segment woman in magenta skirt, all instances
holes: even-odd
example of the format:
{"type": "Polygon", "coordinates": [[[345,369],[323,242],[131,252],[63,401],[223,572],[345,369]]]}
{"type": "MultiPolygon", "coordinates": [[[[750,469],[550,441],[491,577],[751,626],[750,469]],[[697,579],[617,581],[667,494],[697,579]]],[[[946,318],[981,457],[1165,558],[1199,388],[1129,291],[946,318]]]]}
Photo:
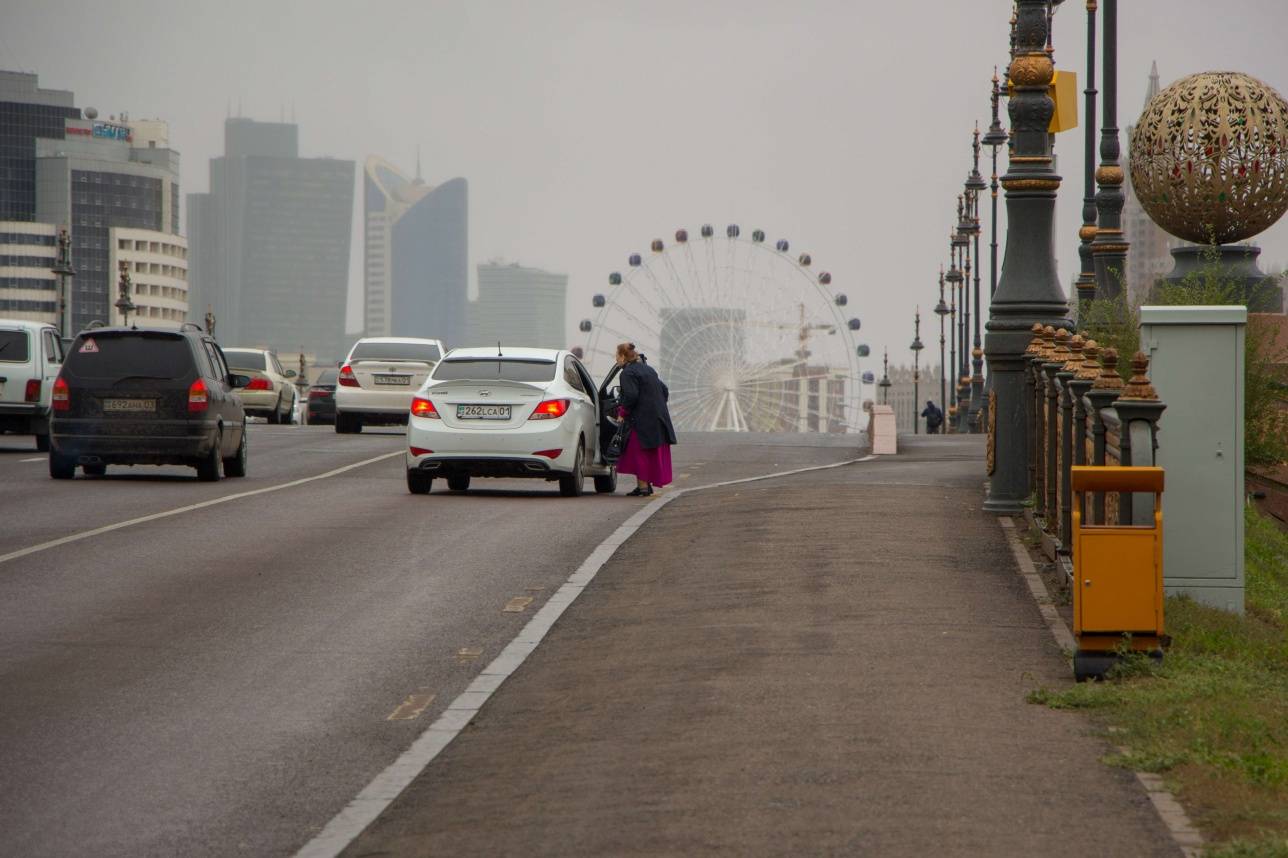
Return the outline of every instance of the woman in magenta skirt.
{"type": "Polygon", "coordinates": [[[620,375],[620,403],[624,417],[631,429],[624,451],[617,463],[617,472],[636,476],[637,486],[628,496],[649,496],[653,494],[653,486],[664,486],[672,481],[670,448],[677,440],[667,406],[669,391],[657,374],[636,350],[633,343],[622,343],[617,348],[617,364],[622,367],[620,375]]]}

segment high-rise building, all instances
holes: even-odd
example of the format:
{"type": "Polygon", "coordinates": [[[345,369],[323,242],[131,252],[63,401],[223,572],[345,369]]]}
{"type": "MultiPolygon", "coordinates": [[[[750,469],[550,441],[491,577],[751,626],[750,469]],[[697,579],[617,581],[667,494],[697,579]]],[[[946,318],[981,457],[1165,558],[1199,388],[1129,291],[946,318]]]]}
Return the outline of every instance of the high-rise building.
{"type": "Polygon", "coordinates": [[[36,74],[0,70],[0,221],[36,221],[36,140],[41,138],[60,140],[64,138],[64,119],[81,119],[81,111],[74,106],[74,95],[70,91],[40,89],[36,74]]]}
{"type": "Polygon", "coordinates": [[[478,299],[469,305],[468,342],[454,344],[478,346],[499,343],[505,345],[557,349],[567,348],[566,329],[566,311],[567,275],[548,272],[515,264],[491,262],[478,265],[478,299]]]}
{"type": "Polygon", "coordinates": [[[323,359],[337,359],[343,350],[353,198],[354,162],[345,160],[299,157],[297,125],[231,117],[225,121],[225,155],[210,161],[210,192],[187,195],[193,316],[203,317],[208,307],[215,315],[217,337],[224,345],[273,348],[286,352],[310,351],[323,359]]]}
{"type": "Polygon", "coordinates": [[[468,183],[459,177],[434,187],[421,179],[418,162],[416,178],[409,179],[386,160],[373,156],[367,159],[364,172],[364,331],[367,336],[413,336],[441,338],[448,346],[461,345],[469,336],[466,319],[468,296],[468,183]]]}
{"type": "MultiPolygon", "coordinates": [[[[1147,303],[1155,282],[1172,271],[1173,263],[1170,251],[1178,242],[1154,222],[1143,209],[1134,191],[1128,174],[1124,185],[1126,197],[1122,216],[1124,233],[1130,247],[1127,257],[1125,277],[1128,297],[1133,304],[1147,303]]],[[[1148,104],[1160,91],[1158,71],[1156,61],[1151,67],[1144,105],[1148,104]]],[[[1126,139],[1130,143],[1135,125],[1128,125],[1126,139]]]]}
{"type": "Polygon", "coordinates": [[[0,221],[0,317],[22,319],[43,322],[55,322],[57,317],[57,281],[52,270],[57,254],[56,229],[53,225],[28,221],[0,221]]]}

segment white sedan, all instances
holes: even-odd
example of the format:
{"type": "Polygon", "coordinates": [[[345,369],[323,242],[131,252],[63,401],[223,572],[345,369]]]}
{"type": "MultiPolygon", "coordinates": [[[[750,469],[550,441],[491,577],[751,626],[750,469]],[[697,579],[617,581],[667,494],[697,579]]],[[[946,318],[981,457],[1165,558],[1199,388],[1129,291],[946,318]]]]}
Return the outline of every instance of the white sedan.
{"type": "Polygon", "coordinates": [[[413,494],[429,493],[434,477],[445,477],[451,491],[466,491],[472,477],[518,477],[558,480],[562,496],[580,496],[586,476],[592,476],[597,493],[613,493],[616,488],[616,467],[603,463],[599,448],[601,418],[598,393],[588,372],[572,353],[562,350],[524,348],[457,348],[446,354],[413,397],[408,427],[407,486],[413,494]]]}

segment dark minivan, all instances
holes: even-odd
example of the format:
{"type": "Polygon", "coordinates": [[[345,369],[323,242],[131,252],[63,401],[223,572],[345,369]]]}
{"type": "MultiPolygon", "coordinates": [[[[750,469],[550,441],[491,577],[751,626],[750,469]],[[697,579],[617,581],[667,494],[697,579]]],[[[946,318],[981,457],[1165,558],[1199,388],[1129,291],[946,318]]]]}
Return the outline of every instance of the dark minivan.
{"type": "Polygon", "coordinates": [[[195,325],[188,324],[181,330],[104,327],[82,331],[72,344],[52,391],[50,471],[52,479],[71,479],[78,464],[89,476],[102,476],[109,464],[190,465],[202,481],[217,481],[223,476],[245,476],[247,462],[244,408],[235,390],[248,382],[248,376],[231,374],[218,345],[195,325]]]}

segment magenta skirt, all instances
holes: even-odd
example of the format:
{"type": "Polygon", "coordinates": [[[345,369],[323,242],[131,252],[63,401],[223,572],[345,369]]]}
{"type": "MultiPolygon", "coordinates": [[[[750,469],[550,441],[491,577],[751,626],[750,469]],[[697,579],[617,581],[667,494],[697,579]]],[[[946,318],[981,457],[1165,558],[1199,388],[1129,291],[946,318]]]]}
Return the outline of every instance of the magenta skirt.
{"type": "Polygon", "coordinates": [[[616,464],[618,473],[634,475],[638,479],[655,486],[664,486],[672,483],[672,469],[670,447],[665,444],[653,449],[643,449],[636,434],[632,432],[628,438],[626,448],[616,464]]]}

